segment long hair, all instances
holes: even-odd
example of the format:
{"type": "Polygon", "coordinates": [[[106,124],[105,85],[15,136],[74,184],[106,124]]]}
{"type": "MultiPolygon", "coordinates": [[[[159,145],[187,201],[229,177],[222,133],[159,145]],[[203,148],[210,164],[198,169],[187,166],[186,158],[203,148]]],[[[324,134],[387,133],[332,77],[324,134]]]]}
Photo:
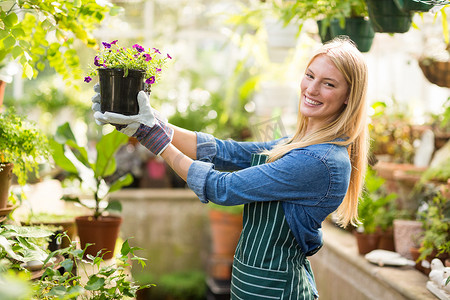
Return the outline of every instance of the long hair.
{"type": "Polygon", "coordinates": [[[280,158],[291,150],[316,144],[329,143],[348,147],[348,151],[351,164],[351,172],[349,188],[343,201],[336,211],[338,223],[345,228],[349,223],[355,226],[358,222],[358,215],[357,211],[358,199],[362,190],[367,163],[367,153],[369,145],[367,122],[367,108],[366,97],[368,81],[367,67],[363,57],[350,39],[338,37],[323,45],[309,61],[308,66],[318,55],[325,55],[330,58],[337,68],[343,75],[349,87],[348,94],[348,102],[335,120],[313,132],[306,133],[308,119],[299,111],[296,131],[292,138],[276,146],[266,153],[269,155],[269,162],[280,158]],[[344,140],[335,141],[339,137],[345,137],[344,140]]]}

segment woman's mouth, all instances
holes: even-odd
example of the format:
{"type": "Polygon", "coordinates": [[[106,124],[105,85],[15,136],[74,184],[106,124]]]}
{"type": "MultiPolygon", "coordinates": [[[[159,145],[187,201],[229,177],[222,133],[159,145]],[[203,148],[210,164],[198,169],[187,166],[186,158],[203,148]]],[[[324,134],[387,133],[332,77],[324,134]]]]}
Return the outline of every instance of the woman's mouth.
{"type": "Polygon", "coordinates": [[[321,105],[322,103],[311,99],[305,96],[305,102],[308,104],[316,106],[321,105]]]}

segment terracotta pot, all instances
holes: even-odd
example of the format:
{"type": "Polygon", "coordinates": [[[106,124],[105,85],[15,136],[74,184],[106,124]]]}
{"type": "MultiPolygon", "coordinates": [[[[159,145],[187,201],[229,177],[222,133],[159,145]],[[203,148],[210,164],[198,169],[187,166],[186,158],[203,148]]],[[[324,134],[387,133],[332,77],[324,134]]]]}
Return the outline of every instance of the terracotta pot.
{"type": "Polygon", "coordinates": [[[1,80],[0,81],[0,106],[2,106],[4,97],[5,90],[6,84],[7,83],[1,80]]]}
{"type": "Polygon", "coordinates": [[[445,261],[445,267],[450,267],[450,258],[447,258],[445,261]]]}
{"type": "Polygon", "coordinates": [[[393,221],[394,243],[396,252],[405,257],[409,259],[413,259],[410,252],[410,248],[417,244],[417,240],[423,232],[422,223],[418,221],[412,220],[405,220],[397,219],[393,221]]]}
{"type": "Polygon", "coordinates": [[[1,169],[3,169],[0,173],[0,209],[3,209],[7,207],[7,204],[10,193],[9,191],[10,191],[11,182],[13,175],[12,171],[13,167],[13,163],[6,163],[6,165],[1,169]]]}
{"type": "Polygon", "coordinates": [[[119,235],[119,231],[122,221],[122,217],[114,216],[100,217],[96,219],[92,216],[81,216],[74,218],[77,226],[78,235],[80,239],[81,248],[84,249],[87,243],[94,244],[87,247],[85,254],[90,254],[94,256],[100,251],[102,252],[104,260],[113,258],[116,241],[119,235]]]}
{"type": "Polygon", "coordinates": [[[219,255],[225,257],[229,257],[233,258],[234,254],[242,229],[243,223],[242,214],[233,214],[212,209],[209,212],[210,225],[211,229],[212,249],[212,253],[215,255],[219,255]]]}
{"type": "Polygon", "coordinates": [[[425,274],[425,269],[422,265],[422,262],[417,262],[417,258],[418,259],[420,255],[419,248],[415,247],[411,247],[410,249],[410,253],[413,261],[415,261],[415,265],[414,267],[419,271],[425,274]]]}
{"type": "Polygon", "coordinates": [[[357,242],[358,250],[359,254],[364,255],[374,250],[378,249],[378,245],[380,240],[380,234],[378,233],[370,233],[372,234],[360,233],[355,231],[354,234],[356,238],[357,242]]]}
{"type": "Polygon", "coordinates": [[[378,247],[378,249],[381,249],[391,251],[395,251],[395,246],[394,239],[393,228],[391,228],[385,231],[380,231],[380,237],[378,247]]]}

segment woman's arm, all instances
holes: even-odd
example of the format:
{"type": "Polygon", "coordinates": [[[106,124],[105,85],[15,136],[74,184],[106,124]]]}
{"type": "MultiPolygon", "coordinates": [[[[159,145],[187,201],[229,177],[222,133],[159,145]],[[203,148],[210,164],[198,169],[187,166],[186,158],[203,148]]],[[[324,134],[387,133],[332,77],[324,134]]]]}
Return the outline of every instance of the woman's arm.
{"type": "Polygon", "coordinates": [[[174,131],[172,143],[177,149],[192,159],[197,159],[197,136],[195,132],[185,129],[176,126],[171,124],[168,124],[174,131]]]}
{"type": "MultiPolygon", "coordinates": [[[[173,145],[175,144],[169,144],[167,147],[160,155],[166,162],[183,180],[187,181],[187,177],[189,168],[193,162],[191,158],[184,154],[173,145]]],[[[180,136],[184,133],[182,132],[180,136]]],[[[174,135],[175,137],[175,132],[174,135]]]]}

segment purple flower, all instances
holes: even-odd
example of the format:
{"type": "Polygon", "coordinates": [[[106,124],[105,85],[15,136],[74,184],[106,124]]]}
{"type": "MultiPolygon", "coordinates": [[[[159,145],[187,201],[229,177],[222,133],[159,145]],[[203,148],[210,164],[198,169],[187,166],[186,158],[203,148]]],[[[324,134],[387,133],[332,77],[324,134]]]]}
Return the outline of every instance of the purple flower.
{"type": "Polygon", "coordinates": [[[161,69],[160,68],[156,68],[156,72],[161,72],[161,69]]]}
{"type": "Polygon", "coordinates": [[[161,54],[159,50],[157,48],[153,48],[154,52],[157,53],[161,54]]]}
{"type": "Polygon", "coordinates": [[[89,76],[87,76],[84,78],[84,82],[88,83],[93,79],[89,76]]]}
{"type": "Polygon", "coordinates": [[[99,62],[99,57],[97,56],[95,56],[94,61],[94,65],[99,67],[100,66],[101,66],[99,62]]]}
{"type": "Polygon", "coordinates": [[[111,45],[115,45],[118,41],[119,40],[113,40],[115,41],[111,42],[111,45]]]}
{"type": "Polygon", "coordinates": [[[169,59],[173,59],[172,58],[168,53],[167,56],[169,59]]]}
{"type": "Polygon", "coordinates": [[[144,52],[145,51],[144,47],[141,46],[137,44],[133,45],[132,48],[135,48],[140,54],[140,52],[144,52]]]}
{"type": "Polygon", "coordinates": [[[154,83],[155,83],[155,76],[151,76],[151,77],[145,80],[146,84],[150,84],[150,85],[154,83]]]}
{"type": "Polygon", "coordinates": [[[147,61],[147,62],[152,60],[152,57],[148,54],[143,54],[144,58],[145,56],[145,61],[147,61]]]}
{"type": "Polygon", "coordinates": [[[111,48],[111,44],[110,44],[106,42],[102,42],[102,45],[106,48],[111,48]]]}

